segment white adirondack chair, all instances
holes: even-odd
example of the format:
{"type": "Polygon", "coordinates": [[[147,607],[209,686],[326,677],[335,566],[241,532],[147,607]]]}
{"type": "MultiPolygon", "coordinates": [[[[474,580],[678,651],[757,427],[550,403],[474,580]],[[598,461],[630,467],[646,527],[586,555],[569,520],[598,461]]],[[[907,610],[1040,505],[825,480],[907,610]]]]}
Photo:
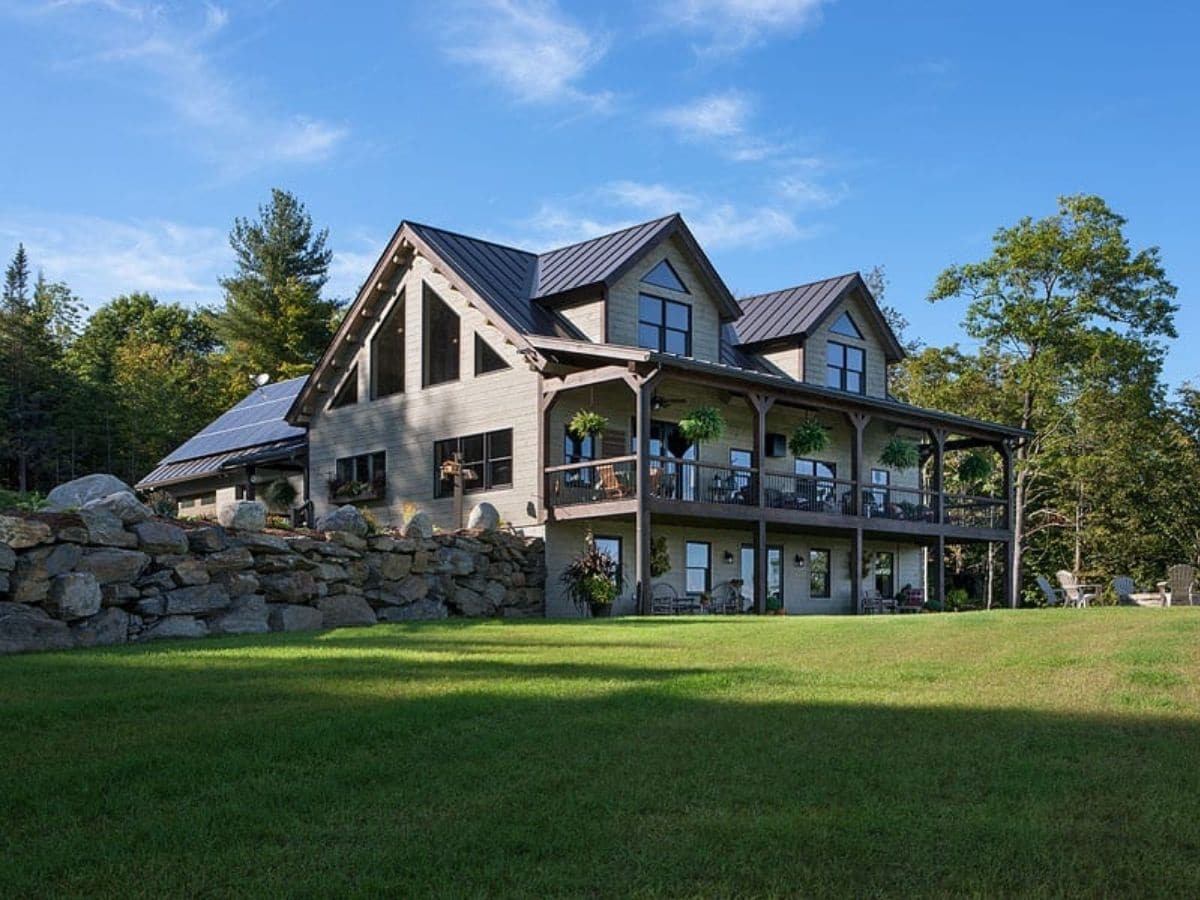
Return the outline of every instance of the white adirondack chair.
{"type": "Polygon", "coordinates": [[[1163,607],[1170,606],[1186,599],[1189,605],[1194,605],[1195,588],[1195,570],[1191,565],[1183,564],[1170,566],[1167,573],[1167,581],[1159,583],[1160,594],[1163,599],[1163,607]]]}
{"type": "Polygon", "coordinates": [[[1082,607],[1087,607],[1096,596],[1094,592],[1086,592],[1072,572],[1065,570],[1061,570],[1055,574],[1065,596],[1067,606],[1082,607]]]}

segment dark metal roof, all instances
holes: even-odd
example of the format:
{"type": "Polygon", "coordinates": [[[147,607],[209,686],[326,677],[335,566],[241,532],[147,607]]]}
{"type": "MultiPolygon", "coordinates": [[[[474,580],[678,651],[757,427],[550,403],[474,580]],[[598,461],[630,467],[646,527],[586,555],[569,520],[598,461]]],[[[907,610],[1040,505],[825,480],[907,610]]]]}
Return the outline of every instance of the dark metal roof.
{"type": "Polygon", "coordinates": [[[537,257],[537,275],[533,293],[534,297],[541,298],[566,292],[582,286],[604,282],[675,224],[678,214],[673,214],[612,233],[544,253],[537,257]]]}
{"type": "Polygon", "coordinates": [[[737,343],[744,345],[761,343],[785,337],[807,335],[812,328],[858,279],[857,272],[741,299],[743,315],[735,324],[737,343]]]}
{"type": "Polygon", "coordinates": [[[306,377],[299,377],[258,388],[160,461],[160,466],[258,446],[275,441],[304,437],[305,430],[287,423],[284,417],[294,399],[304,385],[306,377]]]}
{"type": "Polygon", "coordinates": [[[223,470],[251,463],[260,463],[289,458],[305,450],[307,445],[306,438],[293,438],[268,444],[249,450],[241,449],[178,462],[161,464],[137,483],[136,487],[142,489],[178,483],[216,474],[223,470]]]}

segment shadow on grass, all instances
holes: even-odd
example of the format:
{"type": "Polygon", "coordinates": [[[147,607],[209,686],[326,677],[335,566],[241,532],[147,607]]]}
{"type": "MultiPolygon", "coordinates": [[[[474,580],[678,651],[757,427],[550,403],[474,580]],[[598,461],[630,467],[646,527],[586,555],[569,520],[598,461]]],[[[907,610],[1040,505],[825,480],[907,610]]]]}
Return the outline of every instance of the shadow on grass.
{"type": "Polygon", "coordinates": [[[829,701],[772,702],[770,678],[757,670],[722,667],[404,657],[370,638],[350,638],[323,657],[330,636],[306,639],[314,655],[272,658],[274,650],[307,646],[296,638],[252,648],[245,641],[197,653],[194,646],[25,658],[3,668],[0,745],[0,892],[7,896],[53,893],[125,894],[337,893],[574,895],[895,894],[1196,894],[1200,729],[1194,719],[1091,716],[829,701]],[[151,658],[155,666],[122,666],[124,659],[151,658]]]}

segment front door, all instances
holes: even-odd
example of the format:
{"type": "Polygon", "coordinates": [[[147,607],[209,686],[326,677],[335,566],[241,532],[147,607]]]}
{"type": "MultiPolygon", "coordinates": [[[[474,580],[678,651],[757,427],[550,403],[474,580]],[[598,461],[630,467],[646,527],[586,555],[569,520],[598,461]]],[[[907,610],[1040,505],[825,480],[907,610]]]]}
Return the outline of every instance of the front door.
{"type": "MultiPolygon", "coordinates": [[[[769,545],[767,549],[767,611],[783,608],[783,546],[769,545]]],[[[753,602],[755,586],[754,571],[755,557],[753,545],[743,544],[740,549],[740,576],[744,583],[742,593],[753,602]]]]}

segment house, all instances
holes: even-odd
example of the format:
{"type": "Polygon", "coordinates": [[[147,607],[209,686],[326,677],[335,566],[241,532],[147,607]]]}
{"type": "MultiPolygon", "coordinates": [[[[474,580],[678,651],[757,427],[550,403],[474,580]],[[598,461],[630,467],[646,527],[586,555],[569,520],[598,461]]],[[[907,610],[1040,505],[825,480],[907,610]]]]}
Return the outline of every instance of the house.
{"type": "MultiPolygon", "coordinates": [[[[546,537],[551,616],[573,612],[555,588],[558,574],[591,533],[619,562],[622,575],[618,612],[650,611],[655,594],[700,598],[736,580],[758,610],[781,606],[789,613],[858,612],[877,595],[893,597],[905,584],[944,594],[943,558],[947,542],[993,542],[1011,558],[1011,460],[1018,429],[903,404],[887,396],[887,369],[905,353],[860,275],[853,273],[738,300],[730,292],[681,217],[677,213],[540,255],[412,222],[402,222],[367,278],[320,361],[289,402],[285,425],[307,431],[306,493],[318,513],[345,502],[361,503],[381,521],[399,522],[413,505],[428,511],[442,528],[459,525],[463,503],[491,502],[510,526],[546,537]],[[942,490],[948,458],[988,453],[1004,476],[994,496],[957,496],[942,490]],[[689,442],[678,425],[691,411],[717,409],[726,427],[718,438],[689,442]],[[577,437],[567,423],[581,409],[608,420],[601,435],[577,437]],[[879,461],[895,443],[917,449],[917,464],[898,468],[879,461]],[[788,449],[796,432],[828,436],[797,456],[788,449]],[[664,544],[671,568],[652,574],[653,545],[664,544]]],[[[242,466],[243,453],[219,465],[242,466]]]]}
{"type": "Polygon", "coordinates": [[[261,487],[282,480],[290,482],[298,498],[306,496],[307,444],[305,429],[288,423],[284,417],[306,380],[305,376],[273,384],[255,385],[245,398],[159,462],[158,466],[138,482],[136,488],[147,491],[166,490],[176,499],[181,517],[215,517],[219,507],[237,499],[255,499],[261,487]]]}

